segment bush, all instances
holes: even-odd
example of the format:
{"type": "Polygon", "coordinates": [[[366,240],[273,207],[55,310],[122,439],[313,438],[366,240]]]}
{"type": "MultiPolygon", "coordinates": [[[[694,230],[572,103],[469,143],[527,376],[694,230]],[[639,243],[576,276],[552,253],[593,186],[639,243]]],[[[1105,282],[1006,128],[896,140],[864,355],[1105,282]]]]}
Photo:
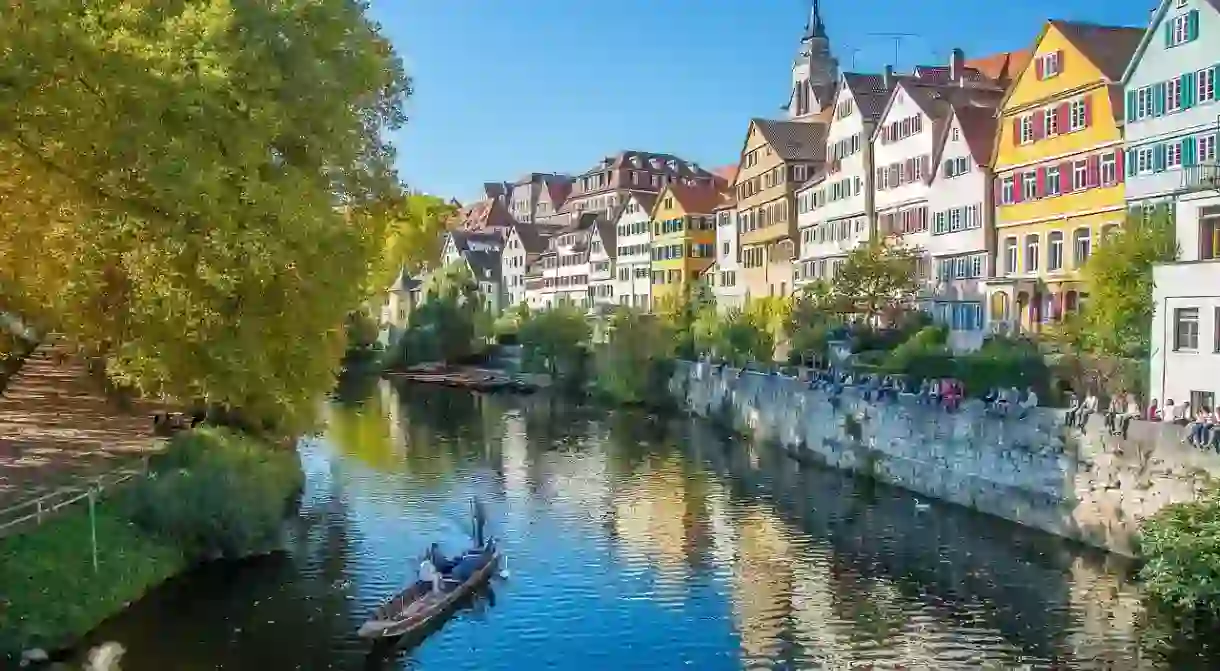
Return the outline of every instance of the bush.
{"type": "Polygon", "coordinates": [[[296,452],[275,449],[248,436],[222,429],[201,429],[175,435],[165,455],[156,461],[152,476],[133,487],[125,501],[130,518],[148,532],[172,538],[190,559],[235,558],[271,551],[278,546],[280,528],[289,502],[303,485],[303,475],[296,452]]]}
{"type": "Polygon", "coordinates": [[[1155,600],[1178,611],[1220,617],[1220,490],[1213,487],[1208,496],[1198,501],[1168,505],[1141,523],[1139,550],[1146,560],[1139,576],[1145,581],[1147,593],[1155,600]]]}
{"type": "Polygon", "coordinates": [[[562,304],[547,309],[529,313],[520,323],[518,338],[522,348],[522,364],[525,369],[534,372],[546,372],[558,381],[562,378],[566,384],[575,387],[583,383],[583,375],[588,343],[591,337],[591,330],[583,312],[578,307],[562,304]]]}
{"type": "Polygon", "coordinates": [[[1002,339],[989,340],[977,351],[958,357],[955,376],[962,382],[968,395],[981,396],[991,389],[1015,387],[1021,390],[1031,386],[1042,399],[1048,398],[1050,383],[1050,370],[1044,357],[1032,343],[1002,339]]]}

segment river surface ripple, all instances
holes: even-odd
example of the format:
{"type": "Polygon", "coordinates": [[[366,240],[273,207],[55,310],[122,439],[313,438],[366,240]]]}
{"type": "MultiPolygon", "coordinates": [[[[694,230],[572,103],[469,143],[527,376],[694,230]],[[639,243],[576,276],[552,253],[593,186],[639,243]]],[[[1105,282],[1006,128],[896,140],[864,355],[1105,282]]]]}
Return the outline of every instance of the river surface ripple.
{"type": "Polygon", "coordinates": [[[98,630],[89,642],[116,640],[126,648],[123,671],[334,669],[539,670],[662,669],[1220,669],[1203,645],[1178,640],[1145,614],[1128,565],[1048,536],[889,488],[864,484],[841,473],[801,467],[775,450],[724,440],[700,421],[572,406],[543,396],[516,398],[356,381],[330,407],[327,434],[300,443],[308,483],[301,513],[287,524],[288,552],[280,556],[201,570],[160,589],[98,630]],[[379,602],[414,576],[416,559],[429,541],[438,540],[452,553],[468,542],[468,509],[471,496],[483,497],[490,514],[489,532],[502,539],[511,574],[417,646],[373,651],[353,633],[379,602]]]}

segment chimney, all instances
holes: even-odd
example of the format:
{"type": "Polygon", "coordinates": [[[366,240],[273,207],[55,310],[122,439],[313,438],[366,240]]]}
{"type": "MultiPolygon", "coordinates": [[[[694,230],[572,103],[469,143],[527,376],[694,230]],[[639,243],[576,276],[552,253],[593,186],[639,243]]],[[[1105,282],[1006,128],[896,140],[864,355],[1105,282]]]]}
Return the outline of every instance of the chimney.
{"type": "Polygon", "coordinates": [[[883,86],[887,91],[893,87],[894,83],[894,69],[892,65],[886,65],[883,74],[883,86]]]}
{"type": "Polygon", "coordinates": [[[954,48],[951,53],[949,66],[950,72],[950,80],[955,83],[962,84],[964,76],[964,53],[962,49],[958,48],[954,48]]]}

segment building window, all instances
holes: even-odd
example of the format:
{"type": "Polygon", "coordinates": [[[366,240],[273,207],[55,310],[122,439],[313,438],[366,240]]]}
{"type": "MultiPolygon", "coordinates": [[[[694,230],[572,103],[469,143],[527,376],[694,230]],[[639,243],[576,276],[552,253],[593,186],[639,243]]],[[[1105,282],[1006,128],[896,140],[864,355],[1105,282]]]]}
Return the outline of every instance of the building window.
{"type": "Polygon", "coordinates": [[[1153,150],[1151,146],[1137,149],[1135,153],[1136,161],[1136,174],[1151,174],[1154,168],[1153,157],[1153,150]]]}
{"type": "Polygon", "coordinates": [[[1216,159],[1216,140],[1217,136],[1214,133],[1209,135],[1202,135],[1197,138],[1196,151],[1196,162],[1202,164],[1208,164],[1213,163],[1216,159]]]}
{"type": "Polygon", "coordinates": [[[1116,154],[1112,152],[1101,156],[1100,165],[1100,180],[1103,185],[1111,185],[1116,184],[1118,180],[1116,154]]]}
{"type": "Polygon", "coordinates": [[[1026,235],[1025,246],[1025,263],[1024,272],[1029,273],[1037,272],[1039,268],[1040,246],[1040,240],[1037,234],[1026,235]]]}
{"type": "Polygon", "coordinates": [[[1063,266],[1063,233],[1059,231],[1054,231],[1048,234],[1048,271],[1051,272],[1062,270],[1063,266]]]}
{"type": "Polygon", "coordinates": [[[1087,187],[1087,161],[1075,161],[1073,165],[1071,184],[1071,189],[1075,191],[1081,190],[1087,187]]]}
{"type": "Polygon", "coordinates": [[[1037,185],[1036,174],[1031,171],[1022,174],[1022,195],[1024,201],[1034,200],[1037,196],[1037,185]]]}
{"type": "Polygon", "coordinates": [[[1059,130],[1058,125],[1058,115],[1054,109],[1045,111],[1043,117],[1044,133],[1043,137],[1052,137],[1058,134],[1059,130]]]}
{"type": "Polygon", "coordinates": [[[1061,194],[1061,180],[1060,169],[1057,165],[1047,169],[1045,177],[1045,196],[1052,196],[1061,194]]]}
{"type": "Polygon", "coordinates": [[[1182,96],[1181,79],[1176,78],[1169,80],[1166,84],[1166,112],[1172,112],[1180,111],[1182,107],[1182,96]]]}
{"type": "Polygon", "coordinates": [[[1188,42],[1190,37],[1189,23],[1189,13],[1176,16],[1171,19],[1170,38],[1168,47],[1177,46],[1188,42]]]}
{"type": "Polygon", "coordinates": [[[1008,237],[1005,241],[1005,273],[1011,275],[1017,273],[1018,255],[1018,242],[1016,237],[1008,237]]]}
{"type": "Polygon", "coordinates": [[[1214,68],[1209,68],[1195,73],[1196,88],[1197,90],[1196,102],[1201,103],[1216,100],[1216,78],[1217,70],[1214,68]]]}
{"type": "Polygon", "coordinates": [[[1020,144],[1028,144],[1033,142],[1034,138],[1033,120],[1031,115],[1027,115],[1020,118],[1019,126],[1020,128],[1020,144]]]}
{"type": "Polygon", "coordinates": [[[1179,308],[1174,310],[1174,351],[1197,351],[1199,343],[1199,308],[1179,308]]]}
{"type": "Polygon", "coordinates": [[[1001,204],[1010,204],[1014,202],[1015,190],[1015,180],[1013,176],[1007,176],[1002,179],[1001,186],[1001,204]]]}
{"type": "Polygon", "coordinates": [[[1182,141],[1176,141],[1166,145],[1166,169],[1180,168],[1182,165],[1182,141]]]}
{"type": "Polygon", "coordinates": [[[1069,127],[1070,131],[1077,131],[1083,129],[1086,125],[1086,105],[1084,100],[1074,100],[1070,106],[1070,114],[1069,127]]]}
{"type": "Polygon", "coordinates": [[[1079,228],[1074,233],[1074,244],[1075,264],[1078,269],[1084,266],[1091,254],[1091,232],[1089,228],[1079,228]]]}
{"type": "Polygon", "coordinates": [[[1136,92],[1136,103],[1135,114],[1136,120],[1140,120],[1148,118],[1153,115],[1153,95],[1152,86],[1139,88],[1136,92]]]}
{"type": "Polygon", "coordinates": [[[1041,64],[1042,79],[1050,79],[1060,74],[1060,65],[1059,52],[1052,52],[1038,57],[1041,64]]]}

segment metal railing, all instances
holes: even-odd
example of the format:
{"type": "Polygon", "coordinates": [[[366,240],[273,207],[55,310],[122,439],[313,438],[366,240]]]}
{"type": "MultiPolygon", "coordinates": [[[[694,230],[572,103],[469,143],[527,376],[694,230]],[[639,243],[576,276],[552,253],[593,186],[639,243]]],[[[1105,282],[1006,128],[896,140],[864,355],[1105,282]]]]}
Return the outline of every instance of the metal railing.
{"type": "Polygon", "coordinates": [[[1213,190],[1220,191],[1220,162],[1214,162],[1185,167],[1183,171],[1183,181],[1182,188],[1186,191],[1198,191],[1213,190]]]}
{"type": "Polygon", "coordinates": [[[94,508],[100,496],[107,490],[111,490],[137,478],[147,477],[148,469],[148,457],[143,457],[137,466],[121,467],[95,477],[20,501],[0,509],[0,539],[25,532],[55,518],[74,505],[84,503],[89,506],[94,569],[97,570],[97,544],[94,508]]]}

